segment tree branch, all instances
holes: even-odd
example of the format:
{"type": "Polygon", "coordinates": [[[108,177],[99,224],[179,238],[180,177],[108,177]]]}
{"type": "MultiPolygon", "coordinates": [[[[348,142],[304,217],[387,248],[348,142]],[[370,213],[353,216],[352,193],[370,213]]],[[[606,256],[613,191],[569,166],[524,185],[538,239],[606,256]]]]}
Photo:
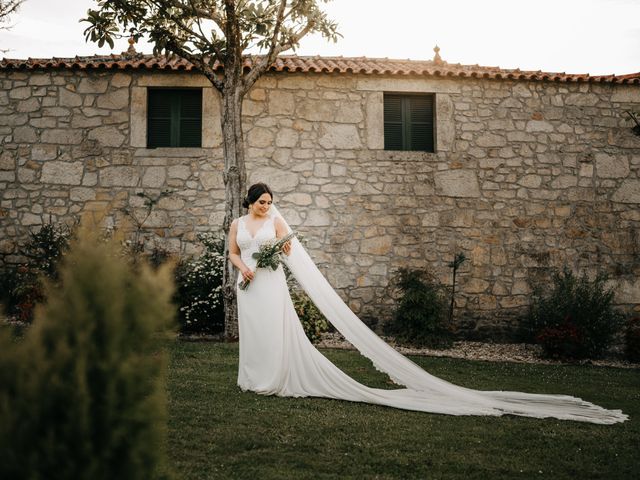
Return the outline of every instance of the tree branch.
{"type": "Polygon", "coordinates": [[[15,12],[18,8],[25,0],[10,0],[5,3],[0,3],[0,22],[4,21],[4,19],[15,12]]]}
{"type": "Polygon", "coordinates": [[[244,90],[248,91],[259,78],[275,60],[280,53],[289,49],[298,43],[300,39],[310,32],[315,27],[315,21],[311,20],[300,30],[295,34],[286,42],[280,45],[272,44],[270,50],[258,64],[254,65],[245,77],[244,82],[244,90]]]}
{"type": "Polygon", "coordinates": [[[287,50],[298,44],[298,42],[314,28],[316,24],[314,20],[310,20],[304,28],[299,31],[290,38],[288,42],[284,43],[278,47],[276,47],[273,53],[274,57],[282,52],[287,50]]]}
{"type": "MultiPolygon", "coordinates": [[[[212,37],[210,43],[211,50],[213,50],[215,56],[222,64],[223,60],[222,54],[215,44],[216,37],[214,32],[212,30],[212,37]]],[[[195,23],[197,23],[201,36],[207,38],[203,31],[200,22],[200,17],[196,17],[195,23]]],[[[189,2],[193,7],[193,0],[189,0],[189,2]]],[[[195,12],[195,6],[194,9],[195,12]]]]}
{"type": "Polygon", "coordinates": [[[277,40],[280,33],[280,29],[284,20],[284,14],[287,4],[287,0],[282,0],[279,7],[275,26],[270,47],[270,52],[274,50],[277,44],[277,40]]]}
{"type": "Polygon", "coordinates": [[[201,73],[207,77],[218,91],[222,92],[223,82],[216,77],[213,65],[208,65],[201,56],[195,55],[189,52],[182,47],[173,39],[169,39],[167,43],[168,49],[174,53],[192,63],[195,67],[199,69],[201,73]]]}
{"type": "MultiPolygon", "coordinates": [[[[196,32],[192,29],[187,26],[184,22],[177,17],[168,13],[165,13],[165,18],[170,21],[173,22],[188,35],[192,35],[197,38],[198,38],[206,44],[212,44],[209,40],[204,34],[200,34],[196,32]]],[[[160,10],[164,9],[163,8],[162,2],[158,2],[157,0],[149,0],[160,10]]],[[[179,8],[184,8],[184,5],[181,5],[180,2],[176,2],[179,4],[179,8]]],[[[173,0],[171,1],[174,3],[177,3],[173,0]]]]}
{"type": "MultiPolygon", "coordinates": [[[[189,2],[192,12],[196,14],[199,17],[206,18],[212,20],[216,23],[219,28],[224,29],[224,18],[211,8],[211,10],[199,8],[195,6],[191,0],[189,2]]],[[[180,8],[185,8],[185,5],[179,0],[169,0],[173,6],[180,8]]]]}

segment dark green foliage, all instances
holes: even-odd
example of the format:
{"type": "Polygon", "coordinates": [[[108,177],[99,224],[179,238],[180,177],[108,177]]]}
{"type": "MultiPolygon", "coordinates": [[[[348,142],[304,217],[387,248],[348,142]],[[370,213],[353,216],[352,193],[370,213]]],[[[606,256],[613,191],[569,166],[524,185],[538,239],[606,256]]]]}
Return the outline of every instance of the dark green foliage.
{"type": "Polygon", "coordinates": [[[305,333],[311,342],[316,342],[320,340],[323,333],[329,331],[329,325],[326,319],[305,292],[301,290],[292,290],[290,293],[297,314],[304,329],[305,333]]]}
{"type": "Polygon", "coordinates": [[[178,316],[181,332],[186,333],[218,333],[224,330],[224,308],[222,294],[223,271],[225,262],[224,251],[224,239],[221,235],[207,233],[199,235],[199,239],[204,247],[202,254],[197,259],[184,260],[180,261],[176,270],[176,282],[177,286],[174,300],[178,307],[178,316]]]}
{"type": "Polygon", "coordinates": [[[28,264],[30,267],[42,273],[49,278],[57,278],[57,269],[60,260],[69,247],[69,244],[74,235],[75,227],[71,227],[63,223],[54,224],[50,222],[45,224],[36,232],[32,232],[29,240],[25,246],[22,254],[29,259],[28,264]]]}
{"type": "MultiPolygon", "coordinates": [[[[329,20],[318,4],[326,2],[312,0],[285,2],[280,9],[281,2],[263,1],[225,3],[218,0],[199,0],[177,8],[174,0],[157,0],[150,2],[143,0],[118,1],[97,1],[96,9],[87,10],[87,17],[81,20],[90,24],[84,31],[86,41],[97,42],[100,48],[107,42],[113,49],[115,39],[133,37],[136,41],[146,36],[154,46],[153,54],[171,53],[186,57],[196,57],[198,67],[209,55],[224,64],[226,60],[242,54],[251,46],[256,46],[263,52],[272,55],[297,46],[300,39],[306,34],[319,33],[324,37],[335,42],[338,36],[336,23],[329,20]],[[218,28],[203,31],[199,23],[214,20],[218,28]]],[[[204,73],[212,71],[213,61],[206,63],[209,68],[204,73]]],[[[239,75],[245,74],[241,69],[239,75]]]]}
{"type": "Polygon", "coordinates": [[[627,323],[625,333],[625,353],[627,359],[633,362],[640,362],[640,317],[632,317],[627,323]]]}
{"type": "Polygon", "coordinates": [[[62,223],[56,224],[50,222],[45,224],[36,232],[31,232],[29,239],[20,252],[21,255],[27,258],[27,262],[20,265],[8,265],[3,269],[1,282],[2,296],[0,300],[5,306],[7,314],[23,322],[30,322],[33,318],[34,309],[36,304],[44,299],[42,278],[57,279],[58,273],[58,264],[67,250],[70,242],[74,236],[75,228],[62,223]]]}
{"type": "Polygon", "coordinates": [[[47,285],[47,303],[36,310],[34,323],[21,341],[12,340],[4,331],[0,347],[0,479],[127,479],[160,478],[157,474],[160,468],[164,469],[166,417],[164,385],[166,360],[162,344],[173,319],[171,272],[166,268],[154,273],[142,265],[135,274],[124,258],[106,244],[84,238],[73,244],[60,271],[60,281],[47,285]]]}
{"type": "Polygon", "coordinates": [[[523,323],[527,338],[541,344],[546,355],[570,358],[599,358],[611,344],[615,334],[621,330],[622,315],[613,308],[614,291],[606,287],[607,276],[599,274],[592,281],[584,274],[578,278],[566,267],[561,271],[554,272],[552,286],[540,285],[534,286],[534,295],[529,314],[523,323]]]}
{"type": "Polygon", "coordinates": [[[42,301],[44,297],[42,282],[42,275],[35,269],[31,268],[27,265],[11,265],[6,268],[3,273],[3,296],[2,301],[5,306],[7,314],[19,321],[26,323],[31,322],[36,304],[42,301]]]}
{"type": "Polygon", "coordinates": [[[157,269],[168,262],[171,261],[173,256],[171,252],[160,246],[156,244],[153,247],[151,251],[147,254],[147,258],[149,265],[155,269],[157,269]]]}
{"type": "Polygon", "coordinates": [[[398,304],[393,319],[384,326],[384,333],[395,336],[399,341],[422,346],[441,347],[447,347],[451,345],[452,341],[450,333],[445,327],[445,321],[447,309],[447,291],[428,272],[403,268],[398,271],[393,280],[393,286],[399,294],[398,304]]]}

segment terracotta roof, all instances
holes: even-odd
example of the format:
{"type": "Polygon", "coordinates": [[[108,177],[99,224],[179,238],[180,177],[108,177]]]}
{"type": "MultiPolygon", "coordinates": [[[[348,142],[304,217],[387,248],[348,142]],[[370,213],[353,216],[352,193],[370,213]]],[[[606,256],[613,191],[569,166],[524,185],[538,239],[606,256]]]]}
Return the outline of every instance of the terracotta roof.
{"type": "MultiPolygon", "coordinates": [[[[357,57],[332,57],[280,56],[270,68],[271,71],[284,72],[355,73],[373,75],[412,75],[455,78],[477,78],[550,81],[557,82],[592,82],[640,84],[640,72],[626,75],[614,75],[594,76],[587,74],[572,74],[535,71],[523,71],[519,69],[507,69],[474,65],[450,64],[441,60],[431,61],[357,57]]],[[[136,69],[183,71],[195,70],[194,66],[187,61],[176,57],[170,59],[166,57],[140,54],[113,54],[106,56],[91,56],[67,58],[27,59],[9,59],[5,58],[0,61],[0,70],[28,70],[58,68],[81,69],[109,69],[113,70],[136,69]]],[[[256,57],[246,56],[245,67],[249,68],[256,57]]],[[[222,70],[222,66],[217,61],[214,66],[218,70],[222,70]]]]}

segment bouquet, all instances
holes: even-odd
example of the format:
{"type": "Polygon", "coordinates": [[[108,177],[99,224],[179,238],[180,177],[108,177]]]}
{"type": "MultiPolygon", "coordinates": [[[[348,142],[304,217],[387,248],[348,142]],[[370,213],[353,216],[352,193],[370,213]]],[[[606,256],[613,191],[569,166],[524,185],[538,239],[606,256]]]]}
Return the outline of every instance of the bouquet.
{"type": "MultiPolygon", "coordinates": [[[[294,231],[284,237],[276,241],[269,241],[262,244],[257,252],[252,254],[252,258],[257,259],[256,268],[272,268],[275,272],[282,260],[281,255],[283,246],[294,237],[298,235],[294,231]]],[[[249,280],[243,280],[238,287],[242,290],[246,290],[250,282],[249,280]]]]}

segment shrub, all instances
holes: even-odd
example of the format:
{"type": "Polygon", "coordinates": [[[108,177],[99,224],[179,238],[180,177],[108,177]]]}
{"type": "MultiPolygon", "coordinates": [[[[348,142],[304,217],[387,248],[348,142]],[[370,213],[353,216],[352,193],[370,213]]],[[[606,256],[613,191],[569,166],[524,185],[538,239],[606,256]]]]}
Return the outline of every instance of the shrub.
{"type": "Polygon", "coordinates": [[[627,359],[633,362],[640,362],[640,317],[633,317],[628,320],[625,331],[625,353],[627,359]]]}
{"type": "Polygon", "coordinates": [[[36,232],[31,232],[29,240],[19,253],[28,259],[26,263],[14,266],[8,266],[3,270],[2,279],[3,302],[8,314],[23,322],[32,322],[35,305],[44,299],[42,278],[57,279],[58,264],[67,250],[70,242],[74,235],[75,228],[61,223],[56,225],[50,222],[45,224],[36,232]]]}
{"type": "Polygon", "coordinates": [[[25,264],[20,265],[10,265],[3,268],[2,273],[1,289],[2,297],[1,301],[7,314],[20,322],[27,323],[31,322],[36,303],[42,301],[43,297],[41,280],[36,270],[30,268],[25,264]]]}
{"type": "Polygon", "coordinates": [[[284,272],[286,276],[288,289],[298,317],[308,339],[314,343],[320,340],[323,333],[332,329],[332,325],[327,320],[299,284],[287,266],[283,263],[284,272]]]}
{"type": "Polygon", "coordinates": [[[22,254],[29,259],[28,263],[30,267],[42,273],[49,278],[57,278],[58,264],[64,254],[69,248],[69,244],[75,233],[75,227],[71,227],[63,223],[54,224],[50,222],[45,224],[36,232],[32,232],[22,254]]]}
{"type": "Polygon", "coordinates": [[[613,307],[614,292],[605,285],[607,279],[605,275],[599,273],[592,282],[585,274],[577,278],[566,266],[562,271],[553,273],[553,286],[549,292],[542,286],[534,286],[533,300],[528,317],[525,320],[525,331],[530,339],[541,345],[546,355],[570,358],[596,358],[602,355],[611,344],[614,336],[620,330],[622,317],[613,307]]]}
{"type": "Polygon", "coordinates": [[[329,330],[329,325],[326,319],[305,292],[300,290],[291,290],[291,297],[296,311],[306,335],[312,343],[320,340],[323,333],[329,330]]]}
{"type": "Polygon", "coordinates": [[[74,244],[61,270],[59,284],[48,283],[46,304],[37,308],[34,322],[21,341],[13,341],[3,331],[0,348],[0,478],[67,479],[161,478],[164,471],[166,416],[164,378],[167,360],[159,342],[164,340],[174,312],[170,302],[172,291],[170,272],[165,268],[155,273],[141,266],[139,274],[134,274],[126,262],[106,245],[83,238],[74,244]]]}
{"type": "Polygon", "coordinates": [[[447,289],[441,285],[426,271],[402,268],[397,272],[392,281],[392,286],[395,292],[399,294],[398,304],[393,319],[384,326],[384,333],[395,336],[399,341],[421,346],[442,347],[449,347],[452,343],[451,333],[445,328],[445,321],[447,310],[447,289]]]}
{"type": "Polygon", "coordinates": [[[554,357],[564,356],[565,357],[575,357],[579,354],[583,340],[581,333],[573,322],[570,317],[566,317],[563,324],[556,326],[548,326],[543,328],[538,334],[535,339],[538,344],[542,345],[544,351],[547,356],[554,357]]]}
{"type": "Polygon", "coordinates": [[[198,237],[204,248],[203,252],[198,258],[180,261],[176,270],[176,279],[177,287],[174,299],[178,307],[178,316],[181,332],[186,333],[217,333],[224,330],[224,312],[222,282],[225,265],[224,250],[224,237],[215,234],[207,233],[198,237]]]}
{"type": "Polygon", "coordinates": [[[171,261],[174,256],[171,252],[163,247],[158,245],[154,243],[153,247],[146,257],[147,261],[151,266],[152,268],[157,269],[168,262],[171,261]]]}

